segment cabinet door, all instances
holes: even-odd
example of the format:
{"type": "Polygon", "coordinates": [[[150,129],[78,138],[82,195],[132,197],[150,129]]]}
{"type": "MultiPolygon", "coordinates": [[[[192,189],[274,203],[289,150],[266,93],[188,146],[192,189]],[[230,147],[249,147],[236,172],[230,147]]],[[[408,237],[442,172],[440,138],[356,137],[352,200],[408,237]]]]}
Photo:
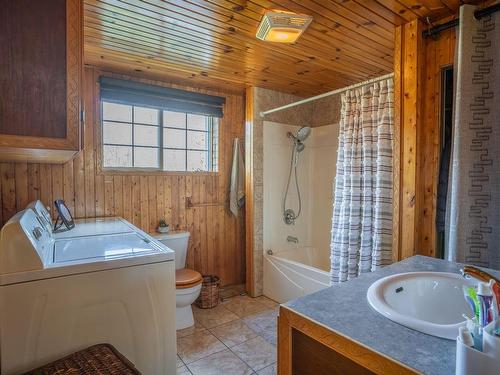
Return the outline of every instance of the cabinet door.
{"type": "Polygon", "coordinates": [[[0,54],[2,62],[0,68],[0,147],[66,150],[78,150],[80,145],[80,126],[82,66],[82,0],[2,0],[0,10],[0,54]]]}

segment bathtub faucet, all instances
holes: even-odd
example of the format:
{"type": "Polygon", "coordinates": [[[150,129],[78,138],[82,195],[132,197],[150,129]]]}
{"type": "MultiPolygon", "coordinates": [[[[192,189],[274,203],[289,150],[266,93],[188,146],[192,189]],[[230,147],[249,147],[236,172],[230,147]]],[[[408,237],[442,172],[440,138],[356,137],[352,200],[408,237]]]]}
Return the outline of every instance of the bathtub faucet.
{"type": "Polygon", "coordinates": [[[293,236],[287,236],[287,242],[292,243],[298,244],[299,242],[298,238],[293,236]]]}

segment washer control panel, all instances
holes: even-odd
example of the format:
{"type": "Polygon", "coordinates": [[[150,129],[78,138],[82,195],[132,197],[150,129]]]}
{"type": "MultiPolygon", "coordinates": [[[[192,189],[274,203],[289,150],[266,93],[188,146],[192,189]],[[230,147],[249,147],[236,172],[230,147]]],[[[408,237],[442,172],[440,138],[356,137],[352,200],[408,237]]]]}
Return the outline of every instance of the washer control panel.
{"type": "Polygon", "coordinates": [[[53,257],[54,241],[51,234],[33,209],[28,208],[14,215],[4,226],[1,231],[0,240],[0,272],[1,274],[43,269],[48,264],[53,257]]]}

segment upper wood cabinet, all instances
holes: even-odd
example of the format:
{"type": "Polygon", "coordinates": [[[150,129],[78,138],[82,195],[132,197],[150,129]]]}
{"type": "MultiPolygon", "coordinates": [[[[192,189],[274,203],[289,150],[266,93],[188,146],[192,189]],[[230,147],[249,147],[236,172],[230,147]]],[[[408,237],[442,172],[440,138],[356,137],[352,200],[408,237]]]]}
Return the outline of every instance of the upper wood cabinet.
{"type": "Polygon", "coordinates": [[[81,149],[81,106],[83,42],[82,0],[0,0],[0,160],[48,162],[63,162],[70,159],[81,149]]]}

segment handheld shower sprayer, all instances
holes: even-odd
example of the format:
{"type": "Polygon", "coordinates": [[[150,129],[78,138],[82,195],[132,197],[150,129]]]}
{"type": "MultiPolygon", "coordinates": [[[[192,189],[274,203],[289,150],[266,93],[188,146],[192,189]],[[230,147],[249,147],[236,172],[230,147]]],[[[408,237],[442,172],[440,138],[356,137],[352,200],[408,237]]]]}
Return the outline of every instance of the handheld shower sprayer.
{"type": "Polygon", "coordinates": [[[309,136],[311,132],[311,127],[302,127],[294,134],[288,131],[287,136],[293,140],[293,144],[291,156],[289,175],[283,200],[283,218],[286,224],[289,225],[294,224],[296,219],[300,216],[302,206],[300,190],[297,172],[297,167],[299,159],[299,155],[305,148],[304,142],[309,136]],[[293,170],[295,177],[295,182],[298,198],[298,211],[296,215],[294,210],[290,208],[286,208],[286,202],[290,184],[292,173],[293,170]]]}

